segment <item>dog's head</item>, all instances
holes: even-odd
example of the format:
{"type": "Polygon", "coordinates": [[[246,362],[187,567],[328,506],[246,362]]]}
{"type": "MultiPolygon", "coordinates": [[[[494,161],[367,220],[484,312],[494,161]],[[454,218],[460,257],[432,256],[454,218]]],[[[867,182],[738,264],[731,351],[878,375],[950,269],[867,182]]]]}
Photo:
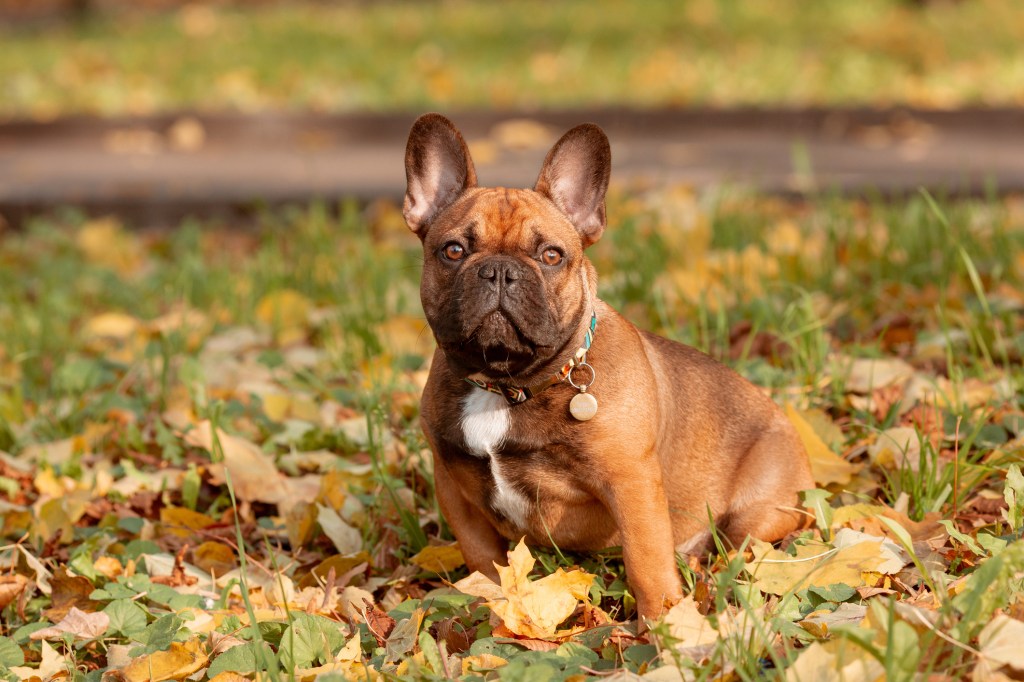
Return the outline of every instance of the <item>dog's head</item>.
{"type": "Polygon", "coordinates": [[[559,354],[591,316],[596,284],[594,272],[583,250],[600,238],[606,224],[605,199],[610,170],[610,150],[607,137],[597,125],[583,124],[567,132],[547,154],[534,189],[478,188],[472,159],[462,135],[446,117],[428,113],[417,120],[411,129],[406,152],[407,189],[403,212],[409,226],[422,241],[425,253],[420,297],[429,324],[453,371],[467,376],[476,372],[492,379],[527,377],[559,354]]]}

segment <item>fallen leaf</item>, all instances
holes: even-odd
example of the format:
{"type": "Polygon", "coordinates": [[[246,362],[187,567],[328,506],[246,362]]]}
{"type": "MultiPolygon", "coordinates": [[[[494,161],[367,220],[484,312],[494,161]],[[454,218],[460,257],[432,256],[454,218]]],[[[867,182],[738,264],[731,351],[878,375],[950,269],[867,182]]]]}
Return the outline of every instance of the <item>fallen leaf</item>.
{"type": "Polygon", "coordinates": [[[420,608],[413,611],[409,618],[398,621],[392,629],[385,642],[385,659],[394,662],[398,662],[416,646],[418,633],[425,613],[424,609],[420,608]]]}
{"type": "Polygon", "coordinates": [[[96,558],[93,564],[93,568],[99,573],[112,580],[124,572],[124,567],[120,561],[116,557],[104,555],[96,558]]]}
{"type": "Polygon", "coordinates": [[[844,485],[850,482],[853,474],[856,470],[855,466],[841,458],[832,451],[804,418],[790,403],[785,406],[785,413],[797,431],[808,453],[813,477],[816,483],[821,486],[826,486],[830,484],[844,485]]]}
{"type": "Polygon", "coordinates": [[[357,623],[364,618],[364,609],[367,602],[372,604],[373,598],[372,593],[362,588],[349,585],[340,591],[338,599],[338,608],[347,622],[352,623],[357,623]]]}
{"type": "MultiPolygon", "coordinates": [[[[850,538],[847,545],[840,547],[830,547],[823,543],[795,544],[796,557],[772,548],[770,544],[755,540],[751,546],[755,558],[747,564],[747,569],[754,578],[757,588],[766,593],[780,595],[801,590],[810,586],[826,587],[833,584],[842,583],[855,588],[866,584],[865,574],[880,573],[879,566],[893,566],[897,561],[893,553],[883,550],[881,542],[854,541],[850,538]]],[[[864,536],[878,541],[874,536],[864,536]]]]}
{"type": "Polygon", "coordinates": [[[52,592],[51,580],[53,579],[53,575],[45,566],[42,562],[31,554],[22,544],[18,544],[17,546],[29,568],[35,573],[34,579],[41,592],[45,595],[50,596],[52,592]]]}
{"type": "Polygon", "coordinates": [[[905,566],[910,563],[911,559],[907,552],[899,545],[886,538],[859,532],[848,528],[843,528],[836,533],[833,543],[834,547],[840,550],[840,555],[844,549],[851,548],[863,543],[878,543],[878,552],[881,562],[871,570],[885,574],[896,574],[905,566]]]}
{"type": "Polygon", "coordinates": [[[196,584],[209,585],[213,583],[212,577],[195,567],[183,561],[180,551],[176,557],[165,553],[140,555],[138,560],[145,563],[146,570],[150,577],[151,581],[176,587],[196,584]]]}
{"type": "Polygon", "coordinates": [[[124,274],[130,274],[137,270],[143,261],[143,252],[142,247],[135,234],[125,231],[118,220],[110,216],[86,221],[78,230],[76,236],[76,244],[86,258],[92,263],[112,269],[124,274]]]}
{"type": "Polygon", "coordinates": [[[790,682],[816,682],[820,680],[837,680],[843,682],[876,682],[884,677],[884,668],[867,650],[843,638],[825,643],[815,642],[803,650],[794,663],[785,670],[785,681],[790,682]]]}
{"type": "Polygon", "coordinates": [[[837,507],[833,513],[831,528],[835,530],[846,526],[860,531],[895,539],[895,535],[889,527],[877,521],[878,516],[894,520],[907,531],[914,542],[923,542],[943,537],[947,534],[938,521],[940,516],[937,512],[928,512],[920,522],[914,521],[904,514],[885,506],[863,503],[837,507]],[[867,524],[868,519],[876,523],[867,524]]]}
{"type": "Polygon", "coordinates": [[[343,520],[339,514],[329,507],[317,504],[318,512],[317,521],[324,532],[334,545],[338,552],[343,555],[353,555],[362,549],[362,537],[360,532],[343,520]]]}
{"type": "Polygon", "coordinates": [[[110,623],[110,617],[102,611],[89,613],[84,612],[75,607],[71,607],[67,615],[59,622],[53,626],[33,632],[29,637],[34,640],[53,639],[61,638],[65,634],[70,634],[79,640],[90,640],[98,638],[105,633],[110,623]]]}
{"type": "Polygon", "coordinates": [[[425,570],[441,573],[447,573],[466,564],[462,554],[457,544],[440,546],[430,546],[426,547],[410,559],[411,562],[425,570]]]}
{"type": "Polygon", "coordinates": [[[16,600],[26,588],[30,581],[25,577],[19,574],[0,576],[0,611],[16,600]]]}
{"type": "MultiPolygon", "coordinates": [[[[536,562],[522,539],[515,549],[508,553],[509,566],[497,566],[500,578],[500,596],[489,600],[486,605],[501,619],[508,630],[518,635],[540,639],[556,635],[558,625],[571,615],[581,600],[585,600],[595,577],[578,569],[567,572],[559,568],[552,574],[535,581],[530,581],[528,576],[536,562]]],[[[493,588],[486,584],[495,584],[475,572],[467,578],[456,583],[454,587],[467,594],[496,596],[493,588]]]]}
{"type": "Polygon", "coordinates": [[[364,600],[364,608],[363,615],[368,628],[380,647],[384,647],[388,639],[396,627],[396,621],[390,616],[375,605],[369,600],[364,600]]]}
{"type": "Polygon", "coordinates": [[[837,358],[837,363],[841,368],[841,374],[845,369],[845,391],[860,394],[869,394],[875,390],[906,381],[914,375],[914,368],[904,361],[896,358],[870,359],[858,358],[837,358]]]}
{"type": "Polygon", "coordinates": [[[215,524],[215,520],[207,515],[182,507],[167,506],[160,509],[160,521],[165,527],[165,531],[179,537],[186,538],[192,535],[191,531],[204,529],[215,524]]]}
{"type": "Polygon", "coordinates": [[[481,573],[476,571],[454,584],[453,587],[466,594],[483,598],[489,601],[496,601],[504,598],[504,593],[499,585],[492,580],[481,573]]]}
{"type": "Polygon", "coordinates": [[[1002,667],[1009,667],[1018,672],[1024,672],[1024,622],[998,613],[982,630],[978,636],[978,644],[981,655],[975,674],[992,674],[1002,667]]]}
{"type": "MultiPolygon", "coordinates": [[[[219,428],[216,434],[220,447],[215,449],[223,455],[223,463],[210,464],[212,482],[216,485],[224,484],[229,475],[236,497],[240,500],[278,504],[295,501],[290,499],[290,489],[284,477],[277,469],[271,456],[265,453],[255,444],[241,437],[228,434],[219,428]]],[[[215,447],[211,422],[205,420],[184,435],[186,443],[214,453],[215,447]]]]}
{"type": "Polygon", "coordinates": [[[219,673],[210,679],[209,682],[251,682],[250,679],[236,672],[229,671],[225,671],[219,673]]]}
{"type": "Polygon", "coordinates": [[[34,682],[41,680],[50,680],[62,676],[68,675],[74,668],[65,657],[56,650],[47,641],[41,641],[41,659],[37,669],[26,666],[15,666],[9,670],[23,680],[34,682]]]}
{"type": "Polygon", "coordinates": [[[221,575],[235,568],[237,564],[235,551],[227,545],[216,541],[206,541],[193,550],[193,560],[198,568],[212,575],[221,575]]]}
{"type": "Polygon", "coordinates": [[[507,660],[501,657],[491,654],[486,653],[467,657],[462,659],[462,675],[467,676],[500,668],[508,664],[507,660]]]}
{"type": "Polygon", "coordinates": [[[825,610],[813,612],[797,623],[803,628],[817,637],[824,638],[829,636],[831,629],[837,626],[858,625],[864,620],[867,612],[867,606],[843,602],[834,610],[825,610]]]}
{"type": "Polygon", "coordinates": [[[51,599],[51,606],[43,612],[48,619],[54,622],[58,622],[68,615],[73,608],[91,612],[97,610],[99,603],[89,598],[94,589],[92,583],[86,577],[69,575],[64,567],[58,568],[50,582],[52,590],[51,599]]]}
{"type": "Polygon", "coordinates": [[[167,651],[160,651],[133,659],[121,672],[127,682],[161,682],[167,680],[183,680],[206,666],[208,658],[199,639],[194,638],[184,643],[172,642],[167,651]]]}
{"type": "Polygon", "coordinates": [[[256,318],[272,330],[278,343],[282,345],[288,345],[305,339],[310,316],[314,307],[311,301],[300,293],[292,289],[283,289],[266,294],[258,303],[256,309],[256,318]]]}
{"type": "Polygon", "coordinates": [[[882,431],[878,436],[875,442],[868,447],[868,454],[872,462],[877,466],[891,470],[905,467],[914,472],[918,471],[920,467],[921,447],[921,437],[915,428],[909,427],[894,427],[882,431]]]}
{"type": "Polygon", "coordinates": [[[692,596],[687,596],[671,608],[664,617],[664,622],[668,627],[668,633],[676,641],[676,645],[682,647],[692,647],[715,642],[719,636],[719,632],[698,609],[695,601],[692,596]]]}

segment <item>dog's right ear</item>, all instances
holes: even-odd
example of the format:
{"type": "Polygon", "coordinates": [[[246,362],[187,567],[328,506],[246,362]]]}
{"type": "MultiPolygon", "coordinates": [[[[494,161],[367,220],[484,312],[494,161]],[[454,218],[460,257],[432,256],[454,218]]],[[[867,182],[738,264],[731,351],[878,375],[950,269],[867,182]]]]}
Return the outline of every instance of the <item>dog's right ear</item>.
{"type": "Polygon", "coordinates": [[[423,240],[427,228],[434,218],[468,188],[476,185],[475,169],[466,144],[462,136],[449,119],[437,113],[429,113],[421,116],[414,123],[408,139],[405,158],[407,185],[403,208],[403,213],[409,228],[423,240]]]}

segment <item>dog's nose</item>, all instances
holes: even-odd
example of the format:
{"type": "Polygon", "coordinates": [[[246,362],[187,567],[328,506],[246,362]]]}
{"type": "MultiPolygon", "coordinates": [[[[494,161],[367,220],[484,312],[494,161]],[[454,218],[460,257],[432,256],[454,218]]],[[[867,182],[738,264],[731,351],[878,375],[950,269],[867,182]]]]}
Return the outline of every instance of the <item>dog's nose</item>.
{"type": "Polygon", "coordinates": [[[496,283],[510,283],[520,279],[521,275],[519,264],[512,260],[498,259],[492,259],[480,265],[478,272],[479,278],[496,283]]]}

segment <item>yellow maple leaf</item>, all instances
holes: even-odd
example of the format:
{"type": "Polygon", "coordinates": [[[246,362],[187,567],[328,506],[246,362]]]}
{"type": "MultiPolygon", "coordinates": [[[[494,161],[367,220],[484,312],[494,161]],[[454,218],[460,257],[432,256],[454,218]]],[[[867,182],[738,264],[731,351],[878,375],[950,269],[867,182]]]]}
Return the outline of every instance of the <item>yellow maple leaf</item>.
{"type": "Polygon", "coordinates": [[[497,566],[501,582],[500,586],[477,572],[455,584],[455,588],[463,592],[488,599],[487,605],[504,623],[509,630],[521,636],[540,638],[556,636],[558,625],[571,615],[580,601],[585,599],[595,576],[578,569],[567,572],[560,568],[554,573],[535,581],[530,581],[528,576],[536,562],[522,539],[515,549],[508,553],[509,566],[497,566]]]}
{"type": "Polygon", "coordinates": [[[846,485],[851,479],[856,467],[835,454],[825,443],[806,419],[791,404],[787,404],[785,408],[786,415],[797,431],[808,453],[813,477],[816,483],[822,487],[834,483],[840,485],[846,485]]]}

